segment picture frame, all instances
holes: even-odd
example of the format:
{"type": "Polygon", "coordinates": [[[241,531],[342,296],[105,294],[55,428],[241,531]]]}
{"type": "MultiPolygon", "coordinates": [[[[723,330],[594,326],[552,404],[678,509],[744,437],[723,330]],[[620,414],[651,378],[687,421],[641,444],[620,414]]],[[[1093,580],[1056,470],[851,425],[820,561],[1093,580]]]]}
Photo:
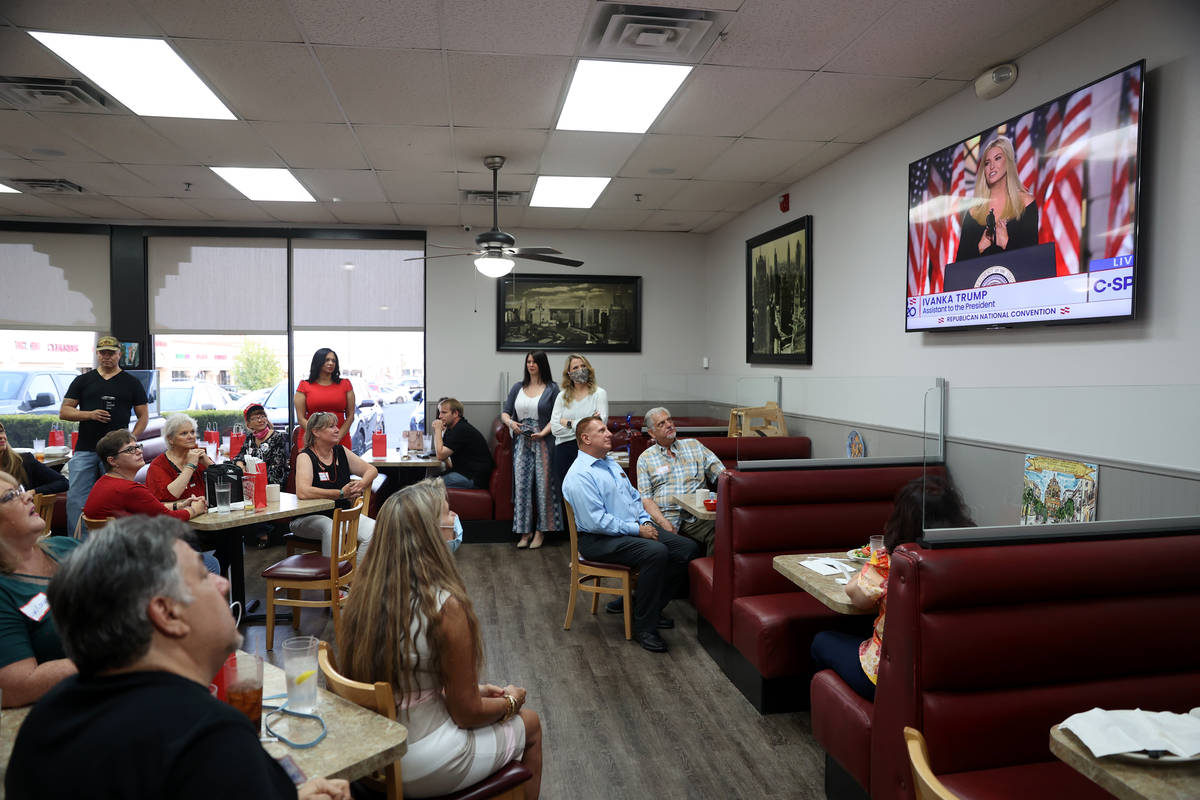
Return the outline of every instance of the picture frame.
{"type": "Polygon", "coordinates": [[[812,218],[809,214],[746,240],[746,358],[748,363],[812,365],[812,218]]]}
{"type": "Polygon", "coordinates": [[[637,276],[525,274],[512,273],[497,280],[497,351],[513,351],[544,350],[548,352],[641,352],[641,278],[637,276]]]}

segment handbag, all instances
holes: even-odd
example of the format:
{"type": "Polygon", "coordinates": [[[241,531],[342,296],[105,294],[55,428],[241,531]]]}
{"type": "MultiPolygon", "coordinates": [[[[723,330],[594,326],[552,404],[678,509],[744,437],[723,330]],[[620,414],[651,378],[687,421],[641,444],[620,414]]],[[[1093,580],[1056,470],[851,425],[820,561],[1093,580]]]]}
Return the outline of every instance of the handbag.
{"type": "Polygon", "coordinates": [[[231,462],[210,465],[204,471],[206,501],[211,509],[216,507],[216,486],[219,481],[228,481],[230,485],[230,502],[235,503],[244,502],[243,477],[242,468],[231,462]]]}

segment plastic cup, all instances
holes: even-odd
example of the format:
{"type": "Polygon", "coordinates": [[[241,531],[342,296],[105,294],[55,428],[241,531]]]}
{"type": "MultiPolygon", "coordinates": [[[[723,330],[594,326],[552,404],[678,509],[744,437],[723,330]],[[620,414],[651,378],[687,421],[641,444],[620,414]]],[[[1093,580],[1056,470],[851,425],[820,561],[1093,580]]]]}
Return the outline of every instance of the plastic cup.
{"type": "Polygon", "coordinates": [[[40,462],[44,461],[45,455],[46,439],[33,439],[33,449],[36,460],[40,462]]]}
{"type": "Polygon", "coordinates": [[[311,636],[291,637],[283,643],[284,661],[288,709],[302,713],[311,713],[317,704],[317,660],[318,638],[311,636]]]}
{"type": "Polygon", "coordinates": [[[702,506],[705,500],[709,499],[709,491],[705,488],[701,488],[696,491],[695,496],[695,504],[698,506],[702,506]]]}
{"type": "Polygon", "coordinates": [[[263,662],[260,656],[242,652],[235,652],[226,662],[222,669],[226,699],[228,703],[246,715],[257,730],[261,730],[262,706],[263,662]]]}
{"type": "Polygon", "coordinates": [[[277,484],[267,484],[266,489],[266,495],[268,504],[278,504],[280,501],[280,495],[281,487],[277,484]]]}
{"type": "Polygon", "coordinates": [[[230,504],[231,494],[231,485],[228,481],[222,480],[217,482],[215,489],[216,504],[218,513],[229,513],[231,510],[230,504]]]}
{"type": "Polygon", "coordinates": [[[874,535],[869,538],[869,545],[871,553],[870,558],[870,564],[879,564],[879,555],[884,552],[884,535],[874,535]]]}

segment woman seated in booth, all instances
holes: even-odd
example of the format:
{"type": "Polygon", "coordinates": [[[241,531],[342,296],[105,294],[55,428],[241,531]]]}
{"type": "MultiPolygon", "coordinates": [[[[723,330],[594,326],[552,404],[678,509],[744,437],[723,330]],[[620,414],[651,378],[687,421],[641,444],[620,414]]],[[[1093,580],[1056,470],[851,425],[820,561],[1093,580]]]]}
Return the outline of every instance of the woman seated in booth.
{"type": "Polygon", "coordinates": [[[197,446],[197,423],[193,418],[183,413],[170,416],[164,423],[162,435],[168,449],[151,461],[146,476],[146,486],[157,500],[168,503],[184,498],[206,497],[204,470],[213,463],[204,447],[197,446]]]}
{"type": "MultiPolygon", "coordinates": [[[[336,415],[329,412],[316,412],[310,416],[304,434],[305,448],[297,458],[295,476],[296,495],[300,499],[333,499],[339,508],[351,509],[371,486],[378,473],[377,467],[364,461],[350,449],[340,443],[341,435],[336,415]]],[[[332,518],[320,515],[312,515],[293,520],[289,529],[299,538],[322,541],[322,554],[329,555],[332,537],[332,518]]],[[[368,509],[364,508],[359,520],[357,534],[359,544],[358,559],[362,559],[373,534],[375,521],[366,516],[368,509]]]]}
{"type": "Polygon", "coordinates": [[[54,494],[67,491],[69,481],[62,474],[38,461],[33,453],[17,453],[9,444],[4,426],[0,422],[0,470],[14,477],[17,483],[38,494],[54,494]]]}
{"type": "Polygon", "coordinates": [[[379,514],[378,531],[357,570],[338,636],[340,670],[349,678],[364,682],[387,681],[394,689],[399,721],[408,728],[408,746],[401,763],[404,796],[418,798],[447,794],[475,784],[513,760],[520,760],[534,775],[526,787],[526,798],[539,797],[542,760],[540,719],[536,713],[523,707],[527,691],[521,687],[478,684],[478,673],[484,661],[478,618],[438,525],[447,508],[441,481],[426,480],[398,491],[385,502],[379,514]]]}
{"type": "Polygon", "coordinates": [[[947,481],[937,475],[912,480],[897,493],[892,515],[884,526],[884,544],[886,553],[881,555],[879,564],[868,564],[846,584],[845,590],[854,606],[864,610],[879,610],[871,637],[865,640],[851,633],[824,631],[814,637],[811,648],[814,671],[830,668],[859,695],[870,701],[874,700],[885,618],[890,555],[899,544],[914,542],[922,535],[922,528],[944,528],[967,527],[974,525],[958,491],[947,481]]]}
{"type": "Polygon", "coordinates": [[[36,512],[33,496],[12,474],[0,471],[0,690],[5,708],[32,704],[60,681],[76,672],[74,665],[66,656],[58,636],[45,595],[46,587],[60,564],[78,544],[77,540],[62,536],[42,538],[43,520],[36,512]]]}

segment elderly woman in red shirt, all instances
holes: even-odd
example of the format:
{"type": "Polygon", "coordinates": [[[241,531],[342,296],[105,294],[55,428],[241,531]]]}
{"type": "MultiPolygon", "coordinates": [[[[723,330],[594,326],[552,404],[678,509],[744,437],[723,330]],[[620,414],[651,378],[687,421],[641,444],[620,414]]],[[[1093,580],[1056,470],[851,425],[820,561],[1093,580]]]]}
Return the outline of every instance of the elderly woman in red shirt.
{"type": "Polygon", "coordinates": [[[168,503],[184,498],[205,496],[204,470],[213,463],[204,448],[197,445],[197,425],[194,419],[185,414],[174,414],[164,422],[162,435],[168,449],[150,463],[146,477],[146,486],[157,500],[168,503]]]}

